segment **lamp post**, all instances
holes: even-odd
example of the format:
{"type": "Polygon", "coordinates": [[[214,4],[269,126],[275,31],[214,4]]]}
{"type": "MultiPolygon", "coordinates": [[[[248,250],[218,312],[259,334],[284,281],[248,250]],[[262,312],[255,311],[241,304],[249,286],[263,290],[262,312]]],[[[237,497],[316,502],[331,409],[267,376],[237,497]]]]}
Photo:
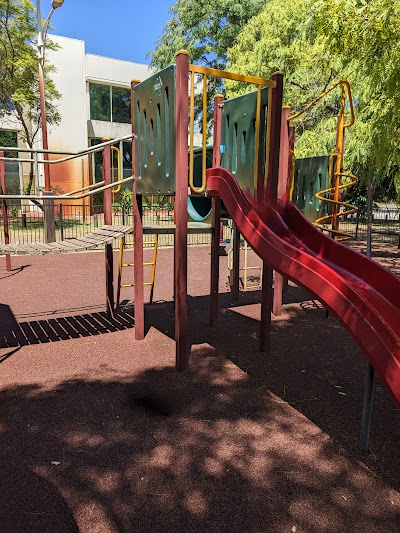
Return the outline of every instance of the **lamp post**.
{"type": "MultiPolygon", "coordinates": [[[[39,92],[40,98],[41,119],[42,145],[43,150],[48,150],[47,126],[46,115],[45,93],[44,82],[44,56],[47,32],[51,18],[55,10],[63,5],[64,0],[53,0],[52,4],[52,8],[42,27],[40,4],[40,0],[37,0],[37,43],[38,65],[39,92]]],[[[53,201],[45,202],[44,208],[45,218],[45,232],[46,242],[55,242],[55,231],[53,201]]],[[[44,194],[51,195],[50,174],[49,165],[45,163],[48,159],[48,153],[44,152],[42,155],[43,159],[44,183],[44,194]]]]}

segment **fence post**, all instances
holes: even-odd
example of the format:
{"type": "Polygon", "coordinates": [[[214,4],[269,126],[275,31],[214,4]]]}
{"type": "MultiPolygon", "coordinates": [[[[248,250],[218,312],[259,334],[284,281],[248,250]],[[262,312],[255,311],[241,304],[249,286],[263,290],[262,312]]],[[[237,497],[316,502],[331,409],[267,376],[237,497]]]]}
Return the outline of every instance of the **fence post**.
{"type": "Polygon", "coordinates": [[[60,238],[62,242],[64,239],[64,235],[63,216],[63,205],[61,202],[59,205],[59,216],[60,234],[60,238]]]}
{"type": "MultiPolygon", "coordinates": [[[[4,233],[4,241],[6,245],[9,244],[9,230],[8,219],[7,204],[5,198],[2,202],[3,227],[4,233]]],[[[5,168],[4,160],[0,159],[0,187],[2,194],[6,194],[5,168]]],[[[6,254],[5,259],[6,257],[6,271],[9,272],[11,271],[11,258],[9,254],[6,254]]],[[[4,152],[0,150],[0,157],[3,158],[4,156],[4,152]]]]}

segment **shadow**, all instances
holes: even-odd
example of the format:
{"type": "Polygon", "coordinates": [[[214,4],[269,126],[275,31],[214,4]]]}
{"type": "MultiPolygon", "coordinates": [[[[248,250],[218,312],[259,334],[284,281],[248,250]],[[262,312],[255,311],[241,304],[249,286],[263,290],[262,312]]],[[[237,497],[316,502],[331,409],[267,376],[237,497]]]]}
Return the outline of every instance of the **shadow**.
{"type": "Polygon", "coordinates": [[[23,271],[25,269],[32,266],[31,264],[26,264],[28,265],[24,265],[17,267],[11,269],[11,272],[4,271],[0,271],[0,280],[8,278],[14,276],[19,273],[23,271]]]}
{"type": "Polygon", "coordinates": [[[0,363],[4,362],[5,361],[10,357],[16,353],[20,350],[20,347],[17,348],[7,353],[0,356],[0,363]]]}
{"type": "Polygon", "coordinates": [[[105,531],[109,533],[154,532],[257,532],[316,531],[349,533],[355,531],[389,533],[398,530],[400,503],[398,495],[334,444],[324,433],[267,389],[267,384],[249,376],[208,348],[202,348],[192,358],[188,372],[179,375],[172,367],[145,368],[146,363],[124,378],[107,379],[80,375],[47,388],[32,384],[0,390],[0,446],[4,468],[1,479],[2,513],[12,518],[18,510],[22,531],[37,531],[36,524],[42,523],[42,533],[61,531],[105,531]]]}
{"type": "Polygon", "coordinates": [[[0,521],[2,533],[47,533],[53,532],[62,533],[80,533],[72,513],[65,500],[56,488],[44,477],[36,474],[24,463],[16,464],[14,456],[0,456],[0,491],[1,495],[0,502],[0,521]]]}
{"type": "MultiPolygon", "coordinates": [[[[284,296],[285,307],[281,317],[273,317],[271,335],[271,350],[269,354],[259,353],[259,316],[260,306],[252,305],[260,300],[256,292],[241,293],[237,306],[229,306],[230,294],[221,295],[218,323],[214,329],[210,327],[208,321],[208,297],[188,297],[188,336],[191,358],[206,346],[244,371],[253,381],[254,386],[264,388],[279,396],[281,402],[295,408],[324,431],[356,460],[366,465],[384,480],[399,489],[400,458],[393,441],[397,441],[400,435],[400,419],[398,410],[388,392],[378,381],[375,388],[370,451],[362,452],[359,446],[361,417],[367,361],[356,343],[333,316],[326,317],[325,308],[300,288],[290,285],[284,296]]],[[[146,324],[172,339],[174,338],[174,307],[170,302],[160,307],[155,306],[146,308],[146,324]]]]}
{"type": "MultiPolygon", "coordinates": [[[[133,328],[134,322],[131,309],[120,309],[116,310],[113,317],[109,317],[106,312],[86,313],[86,314],[23,322],[17,322],[11,310],[8,305],[0,304],[0,348],[8,348],[39,344],[100,335],[133,328]]],[[[0,361],[4,361],[4,357],[0,361]]]]}

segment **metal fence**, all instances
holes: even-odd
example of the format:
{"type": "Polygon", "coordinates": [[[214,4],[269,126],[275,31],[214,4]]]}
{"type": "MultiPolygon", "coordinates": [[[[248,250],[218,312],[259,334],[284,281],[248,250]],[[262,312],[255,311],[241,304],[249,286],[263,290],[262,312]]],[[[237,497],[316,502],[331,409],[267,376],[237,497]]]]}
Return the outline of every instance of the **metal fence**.
{"type": "MultiPolygon", "coordinates": [[[[81,237],[104,225],[103,207],[99,205],[92,206],[88,205],[79,205],[67,203],[55,203],[54,208],[55,214],[56,240],[61,241],[81,237]]],[[[43,211],[37,205],[22,205],[19,201],[9,202],[8,207],[9,234],[11,243],[27,244],[44,242],[45,236],[43,211]]],[[[163,208],[143,208],[143,226],[168,226],[174,224],[173,207],[164,206],[163,208]]],[[[130,210],[126,210],[119,205],[113,211],[113,225],[133,225],[133,216],[130,210]]],[[[195,234],[188,234],[188,245],[200,245],[209,244],[211,240],[211,234],[206,232],[195,234]]],[[[159,238],[159,246],[173,246],[174,234],[161,234],[159,238]]],[[[0,210],[0,243],[4,243],[4,236],[2,215],[0,210]]],[[[224,232],[229,233],[227,226],[224,232]]],[[[114,246],[119,246],[117,241],[114,246]]]]}
{"type": "MultiPolygon", "coordinates": [[[[60,241],[83,236],[104,225],[103,207],[99,205],[92,206],[83,204],[55,203],[56,240],[60,241]]],[[[43,213],[39,206],[33,205],[22,205],[19,201],[8,202],[9,232],[11,243],[26,244],[40,242],[44,242],[44,220],[43,213]]],[[[394,244],[400,247],[400,207],[382,207],[374,210],[373,216],[372,235],[373,242],[381,242],[394,244]]],[[[168,205],[161,208],[155,207],[149,208],[144,205],[143,214],[143,226],[163,225],[167,226],[173,224],[173,207],[168,205]]],[[[358,214],[341,220],[340,225],[341,229],[351,234],[355,240],[365,241],[367,232],[367,221],[365,216],[358,214]]],[[[133,217],[130,211],[118,205],[113,212],[113,225],[133,225],[133,217]]],[[[202,245],[209,244],[211,237],[209,233],[201,233],[188,235],[188,245],[202,245]]],[[[172,234],[159,235],[159,245],[164,247],[173,246],[174,238],[172,234]]],[[[230,237],[230,229],[225,222],[221,240],[228,241],[230,237]]],[[[4,243],[4,236],[2,215],[0,209],[0,243],[4,243]]],[[[119,246],[116,241],[115,246],[119,246]]]]}
{"type": "MultiPolygon", "coordinates": [[[[379,206],[374,209],[372,219],[372,242],[378,242],[396,244],[400,249],[400,206],[394,207],[379,206]]],[[[355,240],[362,241],[366,241],[367,231],[367,215],[362,213],[357,212],[356,214],[340,220],[340,229],[351,234],[355,240]]]]}

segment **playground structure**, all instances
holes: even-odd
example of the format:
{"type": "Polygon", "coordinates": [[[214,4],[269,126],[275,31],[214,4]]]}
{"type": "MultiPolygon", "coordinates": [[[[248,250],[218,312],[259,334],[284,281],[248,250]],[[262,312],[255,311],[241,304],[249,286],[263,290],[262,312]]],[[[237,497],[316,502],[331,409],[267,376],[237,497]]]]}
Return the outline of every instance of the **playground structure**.
{"type": "MultiPolygon", "coordinates": [[[[332,312],[356,340],[396,402],[400,406],[400,281],[385,270],[315,229],[288,201],[292,185],[294,140],[293,131],[289,126],[290,109],[282,107],[283,76],[278,73],[269,80],[219,71],[189,64],[188,53],[180,51],[175,64],[141,83],[132,82],[133,172],[133,206],[135,338],[139,340],[145,337],[143,253],[144,234],[156,235],[168,231],[175,234],[174,271],[176,368],[184,371],[188,362],[187,339],[187,239],[189,231],[210,230],[212,239],[211,253],[210,324],[215,325],[218,317],[219,235],[222,201],[235,223],[235,242],[240,243],[240,233],[263,260],[262,274],[260,351],[269,352],[269,342],[272,306],[279,308],[284,275],[310,291],[332,312]],[[224,103],[221,94],[214,98],[214,128],[212,166],[207,169],[206,127],[203,123],[202,170],[200,182],[196,184],[193,169],[193,141],[189,141],[189,169],[188,164],[188,133],[192,140],[195,76],[203,76],[203,121],[206,117],[207,97],[207,76],[215,76],[255,84],[258,89],[252,95],[224,103]],[[142,221],[142,195],[161,194],[175,197],[175,225],[170,227],[144,227],[142,221]],[[188,223],[188,183],[191,191],[190,198],[211,204],[211,216],[205,208],[207,222],[188,223]],[[192,89],[189,96],[187,81],[190,75],[192,89]],[[273,291],[273,269],[277,272],[273,291]]],[[[334,181],[330,233],[338,234],[340,178],[347,175],[342,170],[344,129],[349,126],[344,117],[345,99],[343,90],[342,97],[338,143],[334,157],[330,159],[334,181]]],[[[103,155],[104,185],[98,186],[105,191],[105,221],[107,225],[106,204],[111,206],[111,184],[110,144],[105,143],[103,155]]],[[[114,305],[111,246],[106,243],[107,310],[112,314],[114,305]]],[[[233,290],[238,292],[239,250],[239,245],[233,251],[233,290]]]]}
{"type": "MultiPolygon", "coordinates": [[[[399,332],[400,282],[395,276],[324,235],[305,220],[287,201],[293,186],[290,178],[293,172],[294,134],[288,123],[300,114],[290,115],[290,109],[284,108],[281,117],[282,97],[282,75],[276,74],[265,93],[259,80],[241,79],[257,83],[254,115],[240,109],[240,98],[226,103],[217,95],[214,107],[214,135],[213,168],[207,170],[207,195],[213,197],[210,321],[211,325],[216,324],[218,307],[218,272],[217,249],[221,199],[234,221],[238,243],[240,232],[263,260],[260,349],[269,352],[270,319],[273,300],[272,285],[272,267],[276,271],[274,308],[278,310],[284,275],[315,295],[338,319],[357,341],[398,405],[400,400],[400,343],[399,332]],[[253,157],[248,157],[252,150],[246,143],[251,137],[249,129],[243,122],[252,124],[255,115],[253,157]],[[263,120],[257,120],[263,112],[263,120]]],[[[137,112],[135,148],[137,152],[135,222],[135,242],[142,242],[143,234],[140,222],[140,192],[150,192],[151,185],[159,192],[176,194],[175,289],[175,333],[177,370],[183,370],[187,363],[186,329],[187,261],[186,252],[187,230],[187,183],[195,194],[202,194],[206,182],[204,175],[200,186],[195,187],[186,163],[187,132],[192,130],[186,119],[189,100],[186,81],[190,73],[193,93],[194,74],[203,74],[203,118],[205,114],[206,75],[231,76],[228,74],[190,65],[185,53],[177,55],[175,93],[171,91],[171,83],[164,83],[162,72],[134,88],[134,105],[137,112]],[[159,123],[164,109],[161,100],[146,98],[146,92],[152,83],[157,96],[168,95],[168,111],[175,102],[176,129],[175,166],[164,174],[168,179],[175,169],[176,181],[164,183],[162,174],[147,172],[147,158],[143,166],[144,155],[150,145],[150,154],[154,156],[154,124],[159,123]]],[[[330,186],[320,193],[318,199],[331,205],[330,213],[315,220],[319,227],[337,238],[348,238],[339,229],[339,217],[350,212],[353,208],[340,200],[340,192],[347,184],[341,183],[344,176],[355,183],[355,177],[343,171],[344,132],[354,121],[350,86],[342,79],[324,94],[340,86],[342,90],[335,152],[328,159],[330,186]],[[346,93],[352,120],[346,120],[346,93]],[[331,228],[325,228],[329,220],[331,228]]],[[[144,337],[143,274],[142,245],[135,248],[135,332],[137,340],[144,337]]],[[[364,435],[369,432],[368,419],[371,410],[366,406],[363,423],[364,435]]],[[[238,272],[238,249],[233,252],[234,271],[238,272]]],[[[169,141],[173,137],[168,130],[169,141]]],[[[204,154],[207,145],[203,142],[204,154]]]]}

